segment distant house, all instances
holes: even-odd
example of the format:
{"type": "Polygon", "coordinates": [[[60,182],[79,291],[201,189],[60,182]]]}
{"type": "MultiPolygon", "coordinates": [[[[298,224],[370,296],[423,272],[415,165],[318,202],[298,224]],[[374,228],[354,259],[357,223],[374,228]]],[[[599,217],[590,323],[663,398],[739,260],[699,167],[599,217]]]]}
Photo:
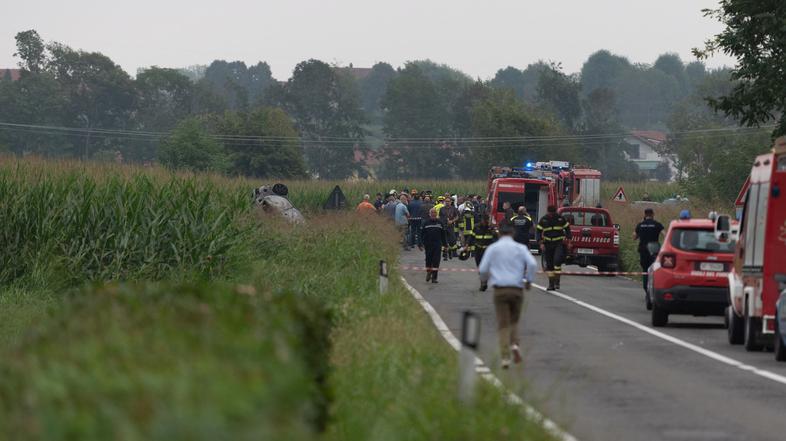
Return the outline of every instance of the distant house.
{"type": "Polygon", "coordinates": [[[339,67],[335,68],[338,72],[342,73],[347,74],[352,77],[357,81],[361,81],[368,77],[372,71],[372,68],[358,68],[354,67],[352,63],[347,67],[339,67]]]}
{"type": "Polygon", "coordinates": [[[632,131],[624,138],[624,142],[629,146],[626,155],[630,161],[637,165],[640,171],[651,175],[661,163],[665,163],[669,165],[672,173],[672,178],[676,175],[676,171],[673,161],[670,157],[661,154],[657,151],[659,146],[666,141],[667,137],[666,133],[658,131],[632,131]]]}
{"type": "Polygon", "coordinates": [[[8,79],[12,81],[16,81],[20,78],[21,70],[19,69],[4,68],[0,68],[0,81],[8,79]]]}

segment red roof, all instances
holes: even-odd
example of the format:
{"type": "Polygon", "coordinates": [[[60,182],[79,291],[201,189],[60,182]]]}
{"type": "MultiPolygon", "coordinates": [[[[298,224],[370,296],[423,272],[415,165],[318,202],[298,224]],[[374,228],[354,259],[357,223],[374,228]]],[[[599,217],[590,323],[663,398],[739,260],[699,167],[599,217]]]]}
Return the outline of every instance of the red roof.
{"type": "Polygon", "coordinates": [[[631,136],[638,138],[652,145],[657,145],[666,141],[667,137],[666,133],[658,131],[630,131],[631,136]]]}
{"type": "Polygon", "coordinates": [[[2,80],[6,78],[7,73],[10,73],[11,80],[14,81],[18,80],[20,77],[21,71],[20,69],[0,68],[0,80],[2,80]]]}

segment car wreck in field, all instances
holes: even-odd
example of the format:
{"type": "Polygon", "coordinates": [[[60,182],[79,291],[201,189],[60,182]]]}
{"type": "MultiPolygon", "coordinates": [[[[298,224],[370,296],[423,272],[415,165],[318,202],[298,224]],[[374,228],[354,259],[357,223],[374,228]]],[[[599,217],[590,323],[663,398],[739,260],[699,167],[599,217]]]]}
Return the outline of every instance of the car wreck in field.
{"type": "Polygon", "coordinates": [[[305,219],[301,212],[296,208],[292,204],[287,197],[288,189],[285,185],[279,183],[271,186],[264,185],[254,189],[254,199],[256,206],[260,207],[265,213],[274,213],[279,215],[292,224],[298,224],[305,223],[305,219]]]}

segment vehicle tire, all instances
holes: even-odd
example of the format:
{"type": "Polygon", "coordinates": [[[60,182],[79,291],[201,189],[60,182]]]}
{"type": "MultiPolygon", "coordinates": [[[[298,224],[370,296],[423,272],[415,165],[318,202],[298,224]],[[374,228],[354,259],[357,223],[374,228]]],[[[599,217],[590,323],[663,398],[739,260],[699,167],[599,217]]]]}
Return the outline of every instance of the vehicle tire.
{"type": "Polygon", "coordinates": [[[735,314],[732,308],[730,306],[726,308],[726,315],[725,320],[727,324],[727,330],[728,340],[730,344],[735,345],[743,344],[745,339],[744,319],[735,314]]]}
{"type": "Polygon", "coordinates": [[[761,318],[750,317],[747,311],[746,311],[744,319],[744,346],[747,351],[760,351],[763,349],[763,345],[759,341],[759,330],[761,326],[761,318]]]}
{"type": "MultiPolygon", "coordinates": [[[[618,265],[618,261],[615,259],[604,261],[600,261],[597,265],[599,272],[614,272],[618,271],[619,266],[618,265]]],[[[606,275],[609,277],[614,277],[611,275],[606,275]]]]}
{"type": "Polygon", "coordinates": [[[653,327],[663,327],[667,325],[668,321],[668,313],[659,308],[653,303],[651,313],[651,321],[653,327]]]}
{"type": "Polygon", "coordinates": [[[653,309],[653,304],[650,295],[649,291],[645,291],[645,305],[647,310],[650,311],[653,309]]]}

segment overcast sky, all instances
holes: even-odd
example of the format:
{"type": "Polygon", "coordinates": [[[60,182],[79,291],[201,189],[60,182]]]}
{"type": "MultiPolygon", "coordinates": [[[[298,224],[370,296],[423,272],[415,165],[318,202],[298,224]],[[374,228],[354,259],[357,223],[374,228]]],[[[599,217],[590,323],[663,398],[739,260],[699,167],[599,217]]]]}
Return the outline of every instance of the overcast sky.
{"type": "MultiPolygon", "coordinates": [[[[397,66],[408,60],[428,58],[460,69],[474,77],[492,78],[497,69],[510,65],[521,68],[540,59],[562,62],[567,72],[577,72],[590,54],[604,47],[635,62],[652,63],[661,52],[676,52],[686,61],[693,61],[690,50],[721,30],[721,24],[703,16],[700,9],[715,7],[718,0],[418,0],[213,0],[139,0],[119,2],[115,0],[4,0],[0,17],[0,67],[16,67],[13,36],[20,30],[36,29],[46,41],[55,40],[76,48],[105,53],[134,76],[138,67],[156,65],[169,68],[208,63],[215,59],[269,62],[275,78],[287,79],[296,63],[310,58],[362,68],[383,60],[397,66]]],[[[733,60],[720,55],[709,62],[709,66],[733,65],[733,60]]]]}

